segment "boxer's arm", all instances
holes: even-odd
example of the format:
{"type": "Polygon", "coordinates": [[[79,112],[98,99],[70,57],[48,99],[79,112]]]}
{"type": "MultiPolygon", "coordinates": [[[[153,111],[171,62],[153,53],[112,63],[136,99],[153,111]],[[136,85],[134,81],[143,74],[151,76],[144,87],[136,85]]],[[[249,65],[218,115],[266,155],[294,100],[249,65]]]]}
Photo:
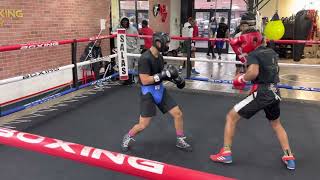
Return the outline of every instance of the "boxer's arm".
{"type": "Polygon", "coordinates": [[[257,64],[251,64],[248,68],[246,73],[244,74],[238,74],[233,81],[233,86],[237,89],[241,90],[245,87],[247,82],[253,80],[255,80],[259,73],[259,65],[257,64]]]}
{"type": "Polygon", "coordinates": [[[248,67],[247,71],[244,76],[244,80],[247,81],[255,80],[259,73],[259,65],[257,64],[252,64],[248,67]]]}
{"type": "Polygon", "coordinates": [[[156,83],[155,82],[154,77],[149,75],[150,74],[139,74],[139,76],[140,80],[143,85],[148,85],[156,83]]]}
{"type": "Polygon", "coordinates": [[[178,71],[174,66],[170,65],[169,65],[167,69],[163,69],[162,72],[155,74],[152,76],[148,75],[150,74],[140,73],[139,76],[143,85],[146,85],[160,82],[164,80],[171,80],[176,78],[180,75],[178,75],[178,71]],[[150,77],[154,78],[153,79],[152,81],[150,77]]]}

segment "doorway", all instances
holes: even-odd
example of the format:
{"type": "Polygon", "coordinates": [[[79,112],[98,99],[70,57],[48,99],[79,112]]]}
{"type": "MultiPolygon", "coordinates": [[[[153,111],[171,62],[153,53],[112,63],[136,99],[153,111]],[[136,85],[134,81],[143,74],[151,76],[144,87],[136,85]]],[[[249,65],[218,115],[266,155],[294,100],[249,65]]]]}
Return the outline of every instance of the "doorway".
{"type": "MultiPolygon", "coordinates": [[[[210,29],[209,24],[211,20],[212,17],[215,17],[217,21],[217,25],[219,23],[221,18],[223,17],[225,18],[225,22],[228,26],[230,32],[230,21],[231,13],[230,9],[216,9],[218,10],[212,9],[198,9],[194,10],[194,16],[197,22],[197,23],[199,30],[199,37],[209,38],[209,31],[210,29]]],[[[197,51],[202,52],[207,52],[208,48],[208,41],[197,41],[196,44],[197,51]]],[[[224,43],[224,46],[222,50],[223,53],[228,53],[229,46],[228,43],[224,43]]]]}

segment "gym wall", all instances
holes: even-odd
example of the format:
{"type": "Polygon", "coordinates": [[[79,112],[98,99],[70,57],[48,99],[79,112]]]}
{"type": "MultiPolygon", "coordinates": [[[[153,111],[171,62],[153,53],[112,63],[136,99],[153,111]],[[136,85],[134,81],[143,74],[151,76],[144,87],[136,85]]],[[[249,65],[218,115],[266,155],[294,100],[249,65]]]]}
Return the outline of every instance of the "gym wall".
{"type": "MultiPolygon", "coordinates": [[[[37,43],[46,42],[52,40],[58,40],[71,39],[96,36],[100,31],[100,19],[106,19],[106,29],[101,33],[104,35],[109,34],[110,6],[110,0],[66,0],[62,1],[58,0],[39,0],[35,1],[15,0],[13,1],[1,1],[0,8],[0,46],[8,45],[21,44],[33,42],[37,43]]],[[[0,79],[4,79],[41,71],[58,67],[69,64],[71,64],[71,44],[54,47],[12,51],[10,52],[0,52],[0,79]]],[[[40,76],[12,83],[6,84],[0,86],[0,92],[5,92],[0,94],[0,106],[5,105],[9,102],[19,99],[33,96],[47,90],[59,87],[72,81],[72,72],[70,68],[67,70],[62,70],[48,74],[44,76],[40,76]]],[[[89,42],[78,43],[77,56],[78,61],[83,52],[84,48],[89,42]]],[[[103,40],[102,44],[103,54],[105,55],[109,54],[109,41],[103,40]]],[[[79,70],[79,78],[81,78],[81,71],[79,70]]]]}
{"type": "MultiPolygon", "coordinates": [[[[75,1],[71,0],[66,0],[62,1],[56,0],[48,0],[34,1],[17,0],[13,1],[2,1],[0,5],[0,10],[5,10],[15,11],[6,13],[2,12],[0,16],[0,46],[26,43],[31,42],[36,42],[38,43],[53,40],[71,39],[85,37],[90,37],[99,33],[100,29],[100,19],[107,19],[108,24],[110,8],[110,0],[79,0],[75,1]]],[[[50,48],[43,48],[30,50],[6,52],[0,52],[0,79],[18,76],[64,65],[71,64],[71,44],[50,48]]],[[[109,49],[109,44],[105,40],[102,45],[105,54],[107,54],[109,49]]],[[[78,50],[78,58],[83,51],[84,47],[87,43],[80,43],[78,50]]],[[[109,34],[108,28],[101,34],[109,34]]]]}
{"type": "MultiPolygon", "coordinates": [[[[288,17],[292,15],[305,8],[306,9],[313,9],[320,10],[320,1],[318,0],[309,0],[305,1],[299,0],[278,0],[279,2],[279,6],[278,13],[280,17],[288,17]]],[[[275,12],[276,10],[276,4],[277,0],[270,0],[270,1],[260,12],[262,15],[262,17],[267,17],[271,18],[275,12]]]]}

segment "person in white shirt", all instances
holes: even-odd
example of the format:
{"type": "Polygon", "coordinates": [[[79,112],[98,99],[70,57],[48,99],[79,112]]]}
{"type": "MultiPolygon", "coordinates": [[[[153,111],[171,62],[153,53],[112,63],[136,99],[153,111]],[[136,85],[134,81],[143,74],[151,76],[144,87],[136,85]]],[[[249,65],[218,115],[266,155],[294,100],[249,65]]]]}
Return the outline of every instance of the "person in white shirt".
{"type": "MultiPolygon", "coordinates": [[[[187,22],[184,25],[182,29],[182,36],[185,37],[193,37],[193,33],[194,29],[195,21],[192,17],[189,17],[187,22]]],[[[182,52],[184,57],[187,57],[187,51],[186,42],[188,41],[184,41],[182,47],[182,52]]],[[[191,46],[191,57],[194,58],[195,56],[196,47],[195,49],[195,43],[192,43],[191,46]]],[[[194,74],[201,74],[195,70],[195,63],[193,60],[191,63],[192,69],[191,73],[194,74]]],[[[181,73],[185,65],[185,61],[182,61],[179,67],[179,73],[181,73]]]]}

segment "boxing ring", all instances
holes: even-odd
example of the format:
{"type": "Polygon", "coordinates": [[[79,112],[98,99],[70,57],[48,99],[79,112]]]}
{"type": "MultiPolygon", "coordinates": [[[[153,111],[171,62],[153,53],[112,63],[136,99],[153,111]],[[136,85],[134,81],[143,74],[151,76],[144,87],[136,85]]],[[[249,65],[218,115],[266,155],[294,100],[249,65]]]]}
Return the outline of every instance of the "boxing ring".
{"type": "MultiPolygon", "coordinates": [[[[214,163],[209,160],[209,155],[218,150],[222,141],[225,115],[232,106],[243,98],[245,94],[232,94],[186,89],[169,88],[172,95],[179,104],[183,111],[185,119],[185,131],[190,138],[194,151],[190,153],[179,151],[175,146],[175,134],[171,118],[167,115],[163,116],[159,113],[154,119],[149,128],[136,138],[137,140],[128,155],[118,153],[122,136],[137,120],[139,110],[138,103],[139,87],[113,84],[110,80],[119,74],[113,74],[102,79],[79,85],[75,82],[73,87],[53,95],[1,112],[1,116],[9,116],[17,112],[22,113],[19,118],[2,124],[0,130],[0,144],[9,145],[0,147],[0,171],[3,179],[55,179],[59,178],[74,179],[135,179],[127,174],[148,179],[229,179],[233,178],[240,179],[313,179],[318,176],[317,167],[320,157],[314,155],[320,147],[319,139],[320,135],[318,129],[320,125],[317,119],[320,115],[318,103],[311,103],[292,101],[283,101],[281,108],[283,123],[288,133],[292,147],[297,159],[297,171],[288,172],[280,162],[281,150],[272,131],[262,113],[257,114],[254,118],[248,121],[242,121],[234,143],[234,164],[228,166],[214,163]],[[21,110],[32,109],[43,105],[51,101],[58,101],[53,105],[45,108],[41,107],[33,113],[25,113],[21,110]],[[93,91],[90,86],[102,81],[109,82],[103,90],[93,91]],[[76,96],[67,96],[79,92],[76,96]],[[35,152],[46,154],[51,156],[45,156],[35,152]],[[78,162],[91,165],[84,166],[78,162]],[[9,146],[21,148],[16,149],[9,146]],[[74,160],[69,161],[62,158],[74,160]]],[[[76,61],[72,64],[57,68],[57,72],[64,68],[73,68],[99,61],[107,61],[119,55],[115,54],[101,58],[78,63],[76,61]]],[[[19,76],[0,81],[0,85],[24,80],[26,76],[19,76]]],[[[18,50],[25,46],[0,47],[0,51],[18,50]]],[[[208,77],[205,81],[211,81],[215,83],[230,84],[231,80],[213,80],[208,77]]],[[[30,74],[29,78],[52,73],[43,71],[30,74]]],[[[310,87],[300,87],[296,90],[319,91],[319,89],[310,87]]],[[[166,57],[172,60],[186,60],[178,57],[166,57]]],[[[95,40],[95,38],[82,39],[82,42],[95,40]]],[[[99,38],[104,39],[116,37],[113,35],[99,38]]],[[[295,89],[288,85],[282,85],[287,89],[295,89]]],[[[39,45],[39,47],[51,47],[48,45],[39,45]]],[[[140,56],[127,53],[127,56],[140,56]]],[[[66,42],[75,43],[74,39],[66,42]]],[[[55,45],[61,45],[57,40],[55,45]]],[[[37,49],[37,44],[31,46],[37,49]]],[[[127,73],[134,74],[134,70],[127,73]]],[[[190,61],[195,59],[187,57],[190,61]]]]}

